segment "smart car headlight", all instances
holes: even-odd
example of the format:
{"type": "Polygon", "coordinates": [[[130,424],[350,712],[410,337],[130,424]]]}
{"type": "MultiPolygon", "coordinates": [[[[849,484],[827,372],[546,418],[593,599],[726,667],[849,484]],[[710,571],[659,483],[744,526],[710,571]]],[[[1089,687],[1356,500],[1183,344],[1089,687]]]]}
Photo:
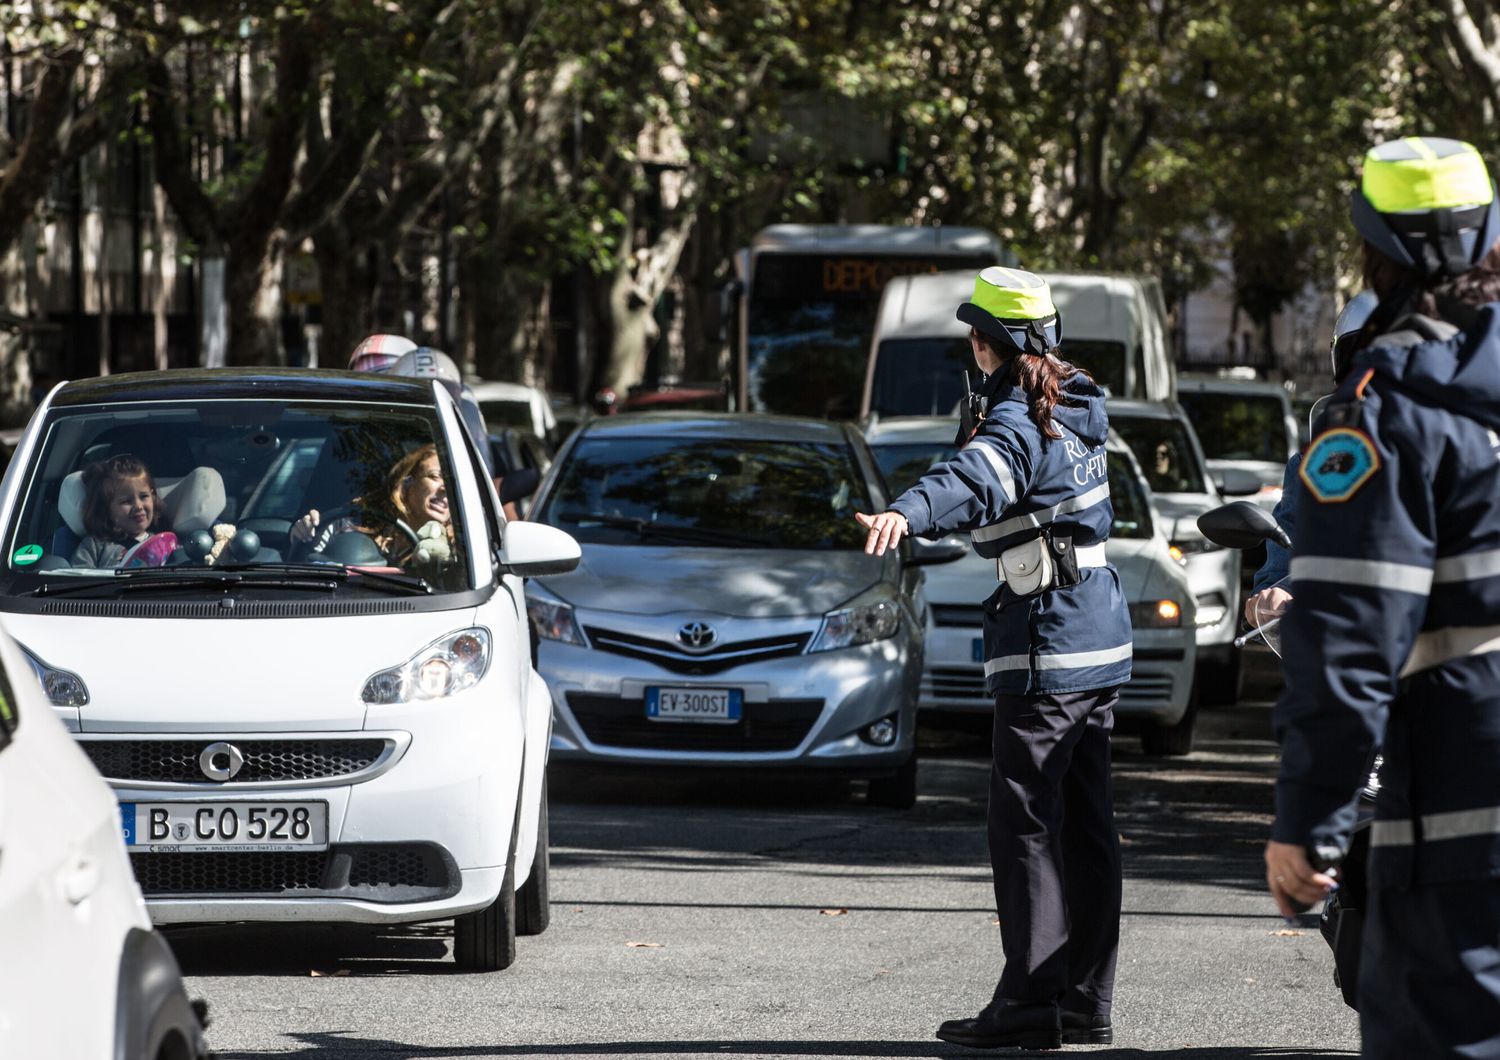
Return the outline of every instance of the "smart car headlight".
{"type": "Polygon", "coordinates": [[[894,636],[900,628],[900,607],[889,587],[879,586],[860,595],[844,607],[826,614],[821,628],[809,650],[813,652],[834,650],[858,646],[894,636]]]}
{"type": "Polygon", "coordinates": [[[64,707],[78,707],[89,703],[89,693],[82,679],[74,673],[51,666],[23,647],[23,653],[52,705],[64,707]]]}
{"type": "Polygon", "coordinates": [[[489,631],[481,627],[471,627],[445,636],[431,643],[401,664],[372,674],[364,684],[362,699],[368,704],[382,705],[441,698],[469,688],[478,683],[487,671],[491,656],[489,631]]]}
{"type": "Polygon", "coordinates": [[[574,608],[555,597],[541,592],[532,584],[527,589],[526,602],[528,617],[538,638],[585,646],[585,642],[575,622],[574,608]]]}

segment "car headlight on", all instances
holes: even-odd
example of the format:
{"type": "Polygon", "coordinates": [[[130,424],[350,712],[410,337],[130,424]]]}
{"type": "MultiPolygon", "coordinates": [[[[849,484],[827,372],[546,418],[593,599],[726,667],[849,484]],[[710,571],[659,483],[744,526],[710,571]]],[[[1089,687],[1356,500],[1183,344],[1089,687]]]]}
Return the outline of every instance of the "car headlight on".
{"type": "Polygon", "coordinates": [[[529,621],[538,638],[585,646],[585,641],[575,621],[574,608],[554,597],[539,595],[534,587],[527,586],[526,604],[529,621]]]}
{"type": "Polygon", "coordinates": [[[1220,546],[1203,537],[1192,538],[1173,541],[1170,547],[1174,557],[1184,561],[1187,556],[1221,550],[1220,546]]]}
{"type": "Polygon", "coordinates": [[[74,673],[51,666],[23,647],[22,651],[52,705],[63,707],[78,707],[89,703],[89,693],[82,679],[74,673]]]}
{"type": "Polygon", "coordinates": [[[374,673],[365,683],[362,694],[363,702],[382,705],[444,697],[474,686],[486,673],[491,657],[489,631],[480,627],[472,627],[448,635],[431,643],[400,665],[374,673]]]}
{"type": "Polygon", "coordinates": [[[1130,605],[1130,618],[1134,628],[1178,628],[1181,624],[1182,608],[1176,600],[1163,599],[1156,601],[1142,601],[1130,605]]]}
{"type": "Polygon", "coordinates": [[[1196,627],[1201,628],[1216,626],[1227,617],[1229,609],[1228,605],[1223,596],[1218,593],[1211,593],[1197,598],[1196,627]]]}
{"type": "Polygon", "coordinates": [[[843,608],[826,614],[821,628],[810,647],[809,652],[828,651],[858,646],[894,636],[900,628],[900,608],[892,593],[886,587],[877,587],[857,597],[843,608]]]}

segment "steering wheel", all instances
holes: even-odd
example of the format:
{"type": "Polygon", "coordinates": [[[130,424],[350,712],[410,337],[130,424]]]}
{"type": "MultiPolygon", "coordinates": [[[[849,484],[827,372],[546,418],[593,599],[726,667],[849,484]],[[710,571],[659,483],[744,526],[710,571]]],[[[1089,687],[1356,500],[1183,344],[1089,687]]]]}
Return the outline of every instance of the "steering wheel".
{"type": "MultiPolygon", "coordinates": [[[[383,513],[364,504],[355,502],[342,505],[326,510],[319,510],[319,522],[314,531],[314,540],[328,524],[357,513],[369,513],[370,519],[361,521],[378,524],[392,522],[410,541],[414,550],[420,540],[417,534],[405,521],[398,518],[392,520],[383,513]]],[[[297,554],[306,557],[311,549],[312,541],[306,542],[295,542],[297,554]]],[[[294,520],[293,527],[298,524],[294,520]]]]}

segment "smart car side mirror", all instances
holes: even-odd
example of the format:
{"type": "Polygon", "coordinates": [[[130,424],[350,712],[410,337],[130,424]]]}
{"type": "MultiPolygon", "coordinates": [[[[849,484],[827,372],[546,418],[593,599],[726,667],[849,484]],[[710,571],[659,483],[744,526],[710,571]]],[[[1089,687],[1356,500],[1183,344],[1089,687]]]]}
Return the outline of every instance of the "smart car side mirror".
{"type": "Polygon", "coordinates": [[[574,571],[581,559],[581,550],[575,539],[557,528],[535,522],[513,521],[505,525],[498,559],[503,569],[519,577],[535,577],[562,574],[574,571]]]}
{"type": "Polygon", "coordinates": [[[532,495],[537,489],[540,483],[540,474],[534,468],[524,468],[509,473],[503,477],[499,492],[499,497],[502,503],[518,502],[532,495]]]}
{"type": "Polygon", "coordinates": [[[956,561],[964,557],[969,551],[969,544],[960,535],[949,535],[936,541],[931,541],[915,537],[909,538],[910,552],[905,564],[912,566],[937,565],[956,561]]]}
{"type": "Polygon", "coordinates": [[[1252,548],[1266,541],[1274,541],[1290,551],[1293,547],[1288,536],[1272,515],[1256,504],[1245,501],[1235,501],[1204,513],[1197,518],[1198,528],[1208,540],[1227,548],[1242,549],[1252,548]]]}
{"type": "Polygon", "coordinates": [[[1222,494],[1229,496],[1238,496],[1251,495],[1259,492],[1262,485],[1260,478],[1253,473],[1242,468],[1225,468],[1213,476],[1222,494]]]}

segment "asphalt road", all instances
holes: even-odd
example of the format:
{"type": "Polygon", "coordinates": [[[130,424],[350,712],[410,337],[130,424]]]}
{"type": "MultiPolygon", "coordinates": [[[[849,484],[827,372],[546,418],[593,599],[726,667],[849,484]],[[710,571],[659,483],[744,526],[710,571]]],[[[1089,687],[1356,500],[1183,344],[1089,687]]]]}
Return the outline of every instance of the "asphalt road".
{"type": "MultiPolygon", "coordinates": [[[[919,805],[907,813],[869,808],[844,785],[788,782],[775,776],[677,777],[566,771],[552,778],[553,920],[547,934],[521,941],[519,962],[503,974],[459,974],[448,961],[448,924],[390,930],[201,928],[170,933],[193,993],[211,1004],[210,1043],[221,1060],[258,1058],[701,1057],[935,1057],[979,1055],[935,1040],[939,1020],[975,1013],[990,996],[1001,957],[983,836],[988,757],[983,740],[954,734],[926,734],[919,805]]],[[[1126,885],[1113,1047],[1071,1047],[1066,1051],[1125,1057],[1161,1055],[1205,1060],[1346,1055],[1358,1052],[1357,1019],[1342,1005],[1331,979],[1331,958],[1310,916],[1291,928],[1279,919],[1263,889],[1259,857],[1269,819],[1274,753],[1264,701],[1205,713],[1198,748],[1186,760],[1145,759],[1133,738],[1116,739],[1117,818],[1124,845],[1126,885]]]]}

